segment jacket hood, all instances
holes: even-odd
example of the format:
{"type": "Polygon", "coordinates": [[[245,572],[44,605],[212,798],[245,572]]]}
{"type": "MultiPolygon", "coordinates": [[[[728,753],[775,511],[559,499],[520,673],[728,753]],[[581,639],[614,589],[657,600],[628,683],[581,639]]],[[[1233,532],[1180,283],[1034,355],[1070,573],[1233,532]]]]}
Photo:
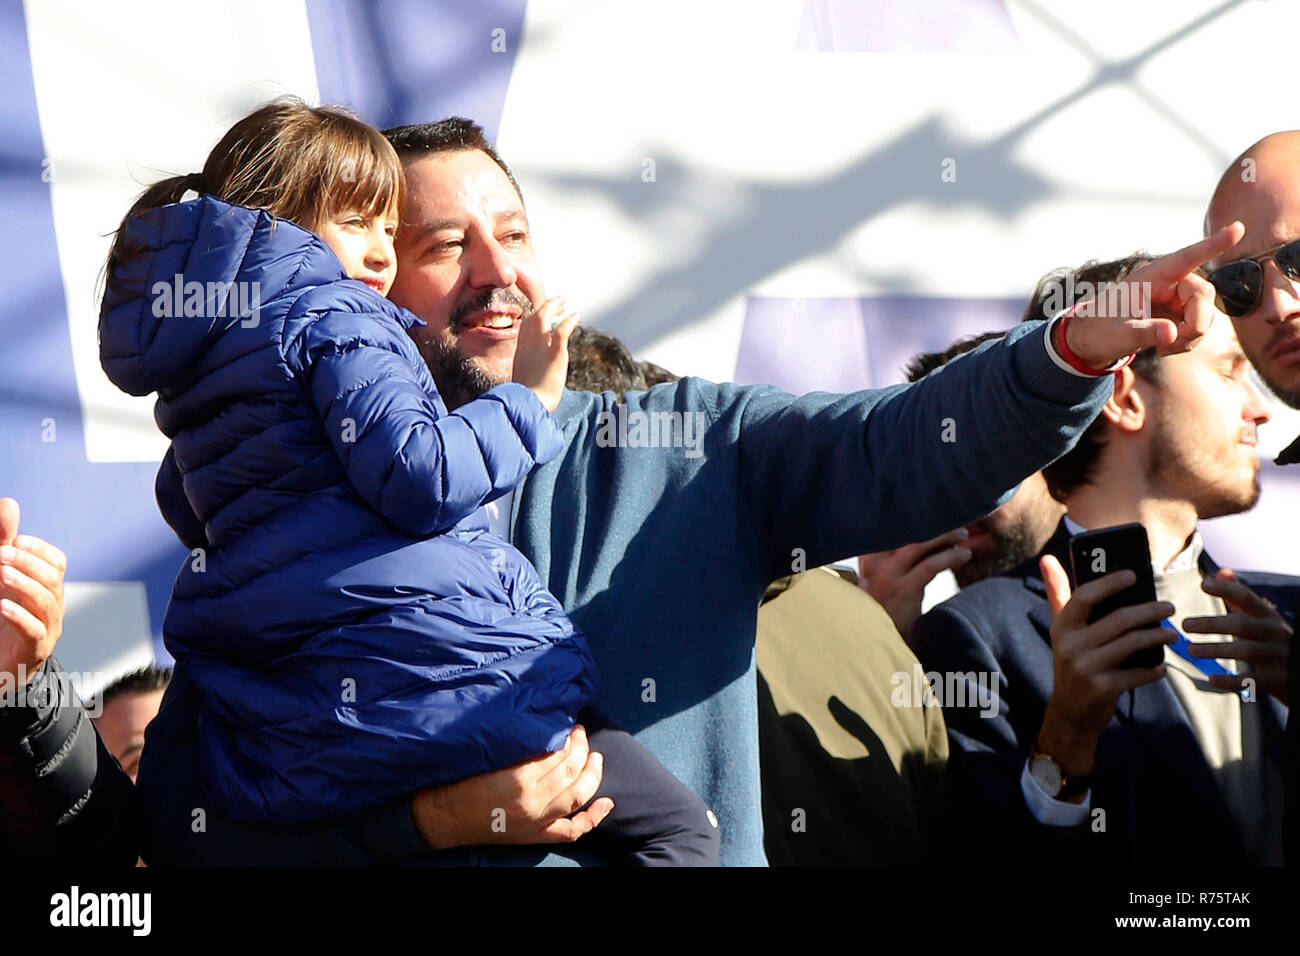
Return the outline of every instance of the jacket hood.
{"type": "Polygon", "coordinates": [[[126,227],[127,241],[141,251],[112,274],[101,305],[99,327],[100,363],[113,383],[130,394],[143,395],[180,383],[212,340],[234,325],[257,328],[263,304],[347,277],[339,260],[319,236],[265,211],[238,206],[204,195],[197,199],[158,207],[130,220],[126,227]]]}

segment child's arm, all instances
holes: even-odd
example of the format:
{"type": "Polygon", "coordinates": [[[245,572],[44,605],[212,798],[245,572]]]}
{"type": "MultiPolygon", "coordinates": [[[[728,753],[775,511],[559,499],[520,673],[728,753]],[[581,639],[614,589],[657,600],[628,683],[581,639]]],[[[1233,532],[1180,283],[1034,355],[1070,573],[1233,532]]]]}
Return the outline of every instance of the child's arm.
{"type": "Polygon", "coordinates": [[[564,445],[561,433],[535,393],[521,384],[505,383],[448,414],[413,343],[390,319],[332,312],[314,323],[308,334],[306,380],[321,421],[352,482],[365,501],[402,532],[418,537],[445,531],[486,503],[514,488],[535,465],[553,459],[564,445]]]}

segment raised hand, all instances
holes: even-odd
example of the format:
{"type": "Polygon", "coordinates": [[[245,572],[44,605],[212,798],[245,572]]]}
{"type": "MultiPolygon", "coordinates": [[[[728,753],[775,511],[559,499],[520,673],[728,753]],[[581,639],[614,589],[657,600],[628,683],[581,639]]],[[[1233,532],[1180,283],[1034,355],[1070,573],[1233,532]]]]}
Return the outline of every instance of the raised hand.
{"type": "Polygon", "coordinates": [[[882,605],[905,640],[909,640],[915,624],[921,613],[924,590],[931,580],[943,570],[961,567],[971,560],[972,552],[962,545],[969,535],[964,526],[924,542],[910,544],[893,550],[863,555],[858,558],[859,585],[882,605]]]}
{"type": "Polygon", "coordinates": [[[1129,286],[1125,296],[1100,295],[1071,319],[1066,330],[1066,345],[1080,360],[1096,369],[1104,368],[1134,352],[1154,346],[1161,355],[1190,350],[1208,330],[1217,312],[1214,287],[1194,270],[1236,245],[1246,232],[1240,222],[1233,222],[1202,240],[1141,267],[1116,284],[1129,286]]]}
{"type": "Polygon", "coordinates": [[[1274,696],[1283,704],[1288,704],[1287,676],[1293,629],[1272,604],[1239,582],[1232,570],[1219,569],[1216,578],[1206,579],[1202,585],[1205,592],[1221,597],[1231,612],[1221,616],[1188,617],[1182,622],[1185,633],[1227,634],[1233,636],[1233,640],[1220,643],[1192,643],[1187,648],[1193,657],[1237,660],[1252,665],[1252,671],[1241,675],[1217,674],[1209,675],[1210,684],[1218,689],[1240,691],[1245,679],[1254,679],[1261,690],[1274,696]]]}
{"type": "Polygon", "coordinates": [[[577,313],[568,311],[562,298],[557,297],[548,300],[523,319],[518,337],[513,367],[513,381],[526,385],[536,393],[548,411],[553,412],[559,403],[566,382],[568,359],[567,345],[569,337],[579,320],[577,313]]]}
{"type": "Polygon", "coordinates": [[[64,575],[68,562],[62,551],[39,538],[17,534],[21,510],[13,498],[0,498],[0,675],[12,675],[16,680],[21,669],[24,682],[29,682],[35,672],[51,654],[62,630],[64,610],[64,575]]]}

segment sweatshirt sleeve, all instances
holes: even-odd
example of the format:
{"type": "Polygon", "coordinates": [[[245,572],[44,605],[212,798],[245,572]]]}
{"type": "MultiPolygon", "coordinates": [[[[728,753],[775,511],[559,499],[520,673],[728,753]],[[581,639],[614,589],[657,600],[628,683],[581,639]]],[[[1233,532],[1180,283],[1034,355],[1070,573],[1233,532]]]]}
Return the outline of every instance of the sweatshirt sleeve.
{"type": "MultiPolygon", "coordinates": [[[[447,530],[483,505],[513,489],[535,466],[557,456],[563,445],[562,434],[533,391],[517,383],[505,383],[448,414],[410,340],[374,334],[349,334],[330,316],[316,323],[309,335],[306,373],[312,401],[349,478],[364,500],[403,533],[421,537],[447,530]]],[[[357,316],[349,314],[347,328],[358,328],[357,316]]]]}
{"type": "Polygon", "coordinates": [[[752,528],[759,537],[765,581],[790,573],[793,552],[811,567],[936,536],[988,514],[1008,498],[1021,480],[1070,450],[1111,393],[1111,377],[1086,378],[1063,371],[1048,357],[1040,322],[1017,325],[1004,336],[952,361],[917,383],[847,394],[814,393],[797,398],[776,389],[748,387],[741,402],[732,401],[720,390],[720,412],[732,406],[739,412],[737,478],[752,528]]]}

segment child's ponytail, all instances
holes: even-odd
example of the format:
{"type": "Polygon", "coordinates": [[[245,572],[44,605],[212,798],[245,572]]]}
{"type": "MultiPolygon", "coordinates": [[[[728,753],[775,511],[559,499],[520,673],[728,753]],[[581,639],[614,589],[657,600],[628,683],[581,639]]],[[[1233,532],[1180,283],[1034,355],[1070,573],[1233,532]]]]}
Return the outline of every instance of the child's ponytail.
{"type": "Polygon", "coordinates": [[[106,267],[106,272],[110,282],[117,269],[130,258],[124,240],[126,225],[131,219],[150,210],[179,201],[189,191],[202,192],[202,173],[193,173],[182,176],[173,176],[151,185],[136,199],[117,229],[106,267]]]}

